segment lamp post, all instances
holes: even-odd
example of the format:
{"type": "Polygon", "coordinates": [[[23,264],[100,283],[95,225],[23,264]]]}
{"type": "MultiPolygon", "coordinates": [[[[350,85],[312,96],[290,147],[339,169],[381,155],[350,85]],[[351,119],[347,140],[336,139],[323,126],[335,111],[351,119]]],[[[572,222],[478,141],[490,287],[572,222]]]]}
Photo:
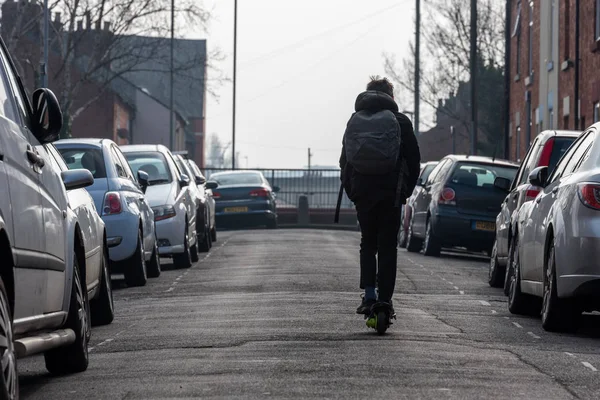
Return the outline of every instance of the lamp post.
{"type": "Polygon", "coordinates": [[[48,0],[44,0],[44,4],[43,8],[44,14],[44,23],[43,54],[43,61],[40,66],[41,84],[42,87],[46,88],[48,85],[47,71],[48,59],[49,25],[49,19],[48,0]]]}
{"type": "Polygon", "coordinates": [[[236,77],[237,69],[237,0],[234,0],[234,39],[233,62],[233,99],[232,122],[232,169],[235,169],[236,147],[235,143],[236,133],[236,87],[237,81],[236,77]]]}
{"type": "Polygon", "coordinates": [[[174,151],[174,98],[174,37],[175,11],[175,0],[171,0],[171,29],[170,52],[170,150],[174,151]]]}
{"type": "Polygon", "coordinates": [[[452,154],[456,154],[456,141],[455,130],[454,126],[451,126],[450,129],[450,133],[452,141],[452,154]]]}

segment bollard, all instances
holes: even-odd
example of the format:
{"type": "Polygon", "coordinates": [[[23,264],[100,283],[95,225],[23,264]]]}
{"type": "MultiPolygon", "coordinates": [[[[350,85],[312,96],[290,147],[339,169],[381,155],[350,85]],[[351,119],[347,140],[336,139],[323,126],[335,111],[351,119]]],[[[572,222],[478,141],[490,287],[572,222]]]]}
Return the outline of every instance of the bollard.
{"type": "Polygon", "coordinates": [[[308,225],[309,223],[309,211],[308,196],[304,195],[300,195],[302,196],[299,196],[298,205],[298,224],[301,225],[308,225]]]}

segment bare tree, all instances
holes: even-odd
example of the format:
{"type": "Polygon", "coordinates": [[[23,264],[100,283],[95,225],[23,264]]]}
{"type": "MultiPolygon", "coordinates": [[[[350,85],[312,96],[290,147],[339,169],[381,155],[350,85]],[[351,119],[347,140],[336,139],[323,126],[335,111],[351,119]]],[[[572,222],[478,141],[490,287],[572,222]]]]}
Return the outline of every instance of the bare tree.
{"type": "MultiPolygon", "coordinates": [[[[466,96],[457,96],[459,90],[465,91],[469,84],[470,38],[470,0],[426,0],[424,10],[425,17],[421,26],[422,41],[421,58],[421,101],[431,110],[441,112],[463,124],[465,132],[469,130],[470,114],[463,111],[470,106],[470,98],[466,96]],[[439,99],[454,98],[455,104],[451,107],[440,104],[439,99]]],[[[478,0],[478,42],[479,100],[480,120],[491,117],[487,114],[490,109],[501,110],[502,101],[502,75],[504,51],[504,19],[502,2],[495,0],[478,0]]],[[[409,56],[401,60],[401,69],[393,56],[384,53],[384,64],[386,72],[397,84],[400,97],[414,94],[415,48],[411,40],[409,56]]],[[[492,132],[484,132],[491,140],[500,127],[497,120],[492,132]]],[[[490,127],[483,120],[480,129],[485,130],[490,127]]]]}
{"type": "MultiPolygon", "coordinates": [[[[51,23],[49,69],[49,86],[56,91],[62,106],[68,131],[73,121],[108,90],[119,86],[119,79],[135,73],[160,70],[168,75],[170,68],[169,36],[170,32],[170,0],[50,0],[49,11],[55,18],[51,23]],[[89,90],[83,90],[91,85],[94,89],[91,96],[89,90]]],[[[27,2],[16,0],[17,18],[13,21],[6,21],[3,14],[3,32],[9,32],[8,49],[15,54],[22,73],[24,62],[34,67],[41,60],[42,16],[42,0],[27,2]]],[[[223,59],[219,50],[208,52],[192,51],[175,47],[175,78],[181,77],[191,80],[197,80],[204,86],[206,77],[197,66],[202,65],[215,70],[214,62],[223,59]]],[[[206,28],[211,16],[198,0],[177,0],[175,12],[178,21],[185,21],[185,26],[198,26],[206,28]]],[[[207,86],[208,92],[214,94],[211,88],[221,83],[223,77],[219,76],[207,86]]],[[[24,75],[34,77],[27,82],[31,88],[37,75],[24,73],[24,75]]],[[[181,32],[181,22],[176,32],[181,32]]]]}

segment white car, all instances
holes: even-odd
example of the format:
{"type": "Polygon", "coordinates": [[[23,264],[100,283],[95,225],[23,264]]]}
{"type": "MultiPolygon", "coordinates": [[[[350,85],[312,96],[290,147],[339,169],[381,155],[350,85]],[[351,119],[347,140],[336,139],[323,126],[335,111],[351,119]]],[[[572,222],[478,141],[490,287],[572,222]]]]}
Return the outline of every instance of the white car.
{"type": "MultiPolygon", "coordinates": [[[[81,232],[82,243],[84,248],[86,272],[85,276],[90,304],[92,325],[103,325],[110,324],[114,318],[114,309],[109,262],[109,258],[105,225],[97,211],[93,199],[85,188],[77,188],[67,191],[69,208],[73,210],[77,218],[81,232]]],[[[70,170],[53,144],[47,144],[43,146],[47,153],[47,158],[58,175],[70,170]]]]}
{"type": "Polygon", "coordinates": [[[170,151],[164,145],[127,145],[120,147],[124,155],[136,175],[140,170],[148,174],[148,187],[146,191],[146,198],[154,213],[159,250],[159,254],[164,257],[172,257],[176,268],[188,268],[199,259],[198,248],[197,230],[196,226],[198,205],[195,197],[190,190],[190,178],[179,169],[170,151]]]}

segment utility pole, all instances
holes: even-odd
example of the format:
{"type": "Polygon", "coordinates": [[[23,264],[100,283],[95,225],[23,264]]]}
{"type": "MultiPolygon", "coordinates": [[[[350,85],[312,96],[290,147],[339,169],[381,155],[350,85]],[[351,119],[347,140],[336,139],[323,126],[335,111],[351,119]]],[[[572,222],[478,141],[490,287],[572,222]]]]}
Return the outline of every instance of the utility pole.
{"type": "Polygon", "coordinates": [[[455,128],[456,127],[452,126],[450,128],[450,133],[452,140],[452,153],[450,154],[456,154],[456,143],[455,132],[455,128]]]}
{"type": "Polygon", "coordinates": [[[49,32],[49,18],[48,0],[44,0],[44,35],[43,42],[44,40],[43,49],[43,61],[40,67],[41,71],[41,83],[42,87],[47,88],[48,86],[47,67],[48,69],[48,54],[49,32]]]}
{"type": "Polygon", "coordinates": [[[313,154],[312,153],[310,148],[308,148],[308,168],[310,171],[311,167],[311,162],[313,154]]]}
{"type": "Polygon", "coordinates": [[[420,107],[420,18],[420,4],[421,0],[416,0],[416,20],[415,55],[415,73],[414,110],[414,133],[418,136],[420,132],[419,129],[419,123],[420,115],[419,111],[420,107]]]}
{"type": "Polygon", "coordinates": [[[234,39],[233,62],[233,99],[232,122],[232,169],[235,169],[235,157],[236,148],[235,144],[236,136],[236,87],[237,81],[236,77],[237,69],[237,0],[234,0],[234,39]]]}
{"type": "Polygon", "coordinates": [[[575,55],[574,66],[575,70],[574,83],[574,95],[575,111],[574,126],[575,130],[580,130],[580,101],[579,97],[580,65],[580,0],[575,0],[575,55]]]}
{"type": "Polygon", "coordinates": [[[471,0],[470,31],[470,53],[471,97],[471,155],[477,155],[477,132],[478,128],[477,121],[477,45],[477,0],[471,0]]]}
{"type": "Polygon", "coordinates": [[[171,29],[170,52],[170,150],[174,152],[174,86],[174,36],[175,14],[175,0],[171,0],[171,29]]]}
{"type": "Polygon", "coordinates": [[[511,48],[511,33],[510,29],[511,13],[511,0],[506,0],[505,11],[505,52],[504,87],[504,131],[504,158],[508,160],[510,156],[510,133],[509,129],[510,123],[510,86],[512,81],[510,76],[511,66],[510,60],[511,48]]]}

